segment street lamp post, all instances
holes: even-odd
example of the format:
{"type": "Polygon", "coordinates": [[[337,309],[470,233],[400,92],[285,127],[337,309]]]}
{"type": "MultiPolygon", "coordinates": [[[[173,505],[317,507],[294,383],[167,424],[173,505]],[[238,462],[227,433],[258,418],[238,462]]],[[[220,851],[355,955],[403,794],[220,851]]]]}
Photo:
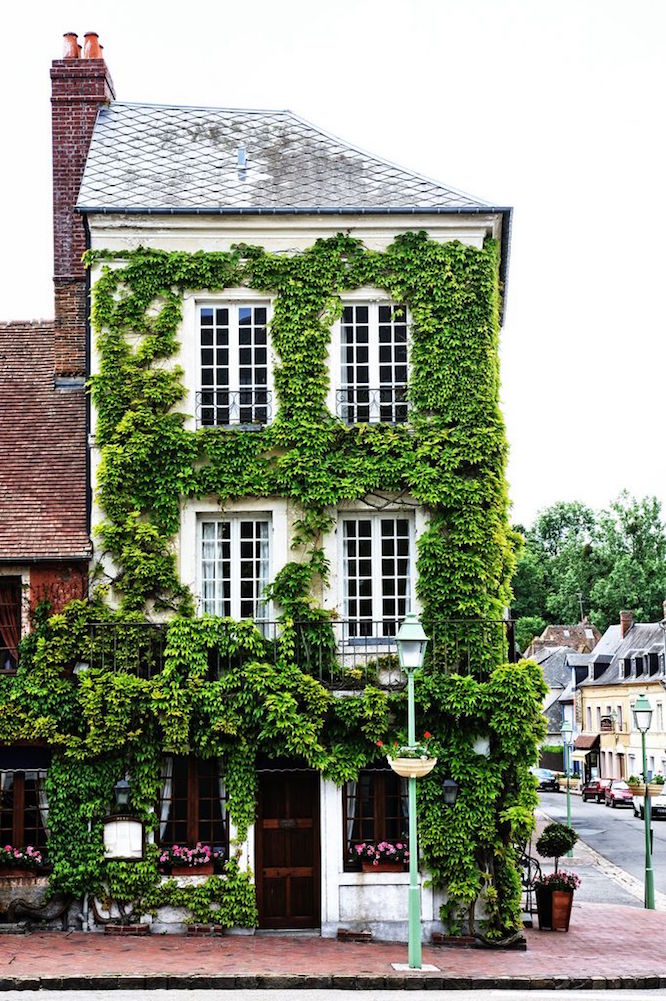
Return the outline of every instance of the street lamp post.
{"type": "Polygon", "coordinates": [[[645,785],[644,806],[645,852],[645,878],[644,905],[646,909],[655,909],[654,892],[654,874],[652,864],[651,835],[651,809],[647,786],[648,780],[646,746],[646,733],[651,728],[652,710],[649,700],[644,693],[637,698],[633,708],[634,722],[641,735],[643,767],[643,780],[645,785]]]}
{"type": "MultiPolygon", "coordinates": [[[[410,876],[408,906],[408,966],[413,969],[420,969],[422,965],[420,882],[418,863],[417,820],[416,795],[416,777],[412,775],[408,779],[409,857],[409,872],[410,876]]],[[[428,639],[416,614],[410,613],[405,618],[397,634],[396,641],[400,666],[407,673],[408,711],[408,744],[411,748],[416,744],[414,682],[414,672],[423,666],[428,639]]]]}
{"type": "MultiPolygon", "coordinates": [[[[570,784],[570,765],[571,757],[572,727],[571,723],[566,719],[562,722],[561,732],[563,744],[564,764],[566,779],[567,817],[567,826],[571,829],[571,807],[570,784]]],[[[571,847],[566,854],[569,858],[573,857],[573,850],[571,847]]]]}

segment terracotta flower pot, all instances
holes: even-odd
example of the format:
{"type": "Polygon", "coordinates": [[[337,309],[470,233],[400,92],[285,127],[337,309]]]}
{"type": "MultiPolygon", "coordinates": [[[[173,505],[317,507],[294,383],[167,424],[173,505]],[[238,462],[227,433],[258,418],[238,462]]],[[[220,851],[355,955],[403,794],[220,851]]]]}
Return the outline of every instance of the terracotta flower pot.
{"type": "Polygon", "coordinates": [[[214,862],[210,862],[194,866],[182,865],[171,865],[171,872],[172,876],[190,876],[194,875],[207,876],[214,874],[214,862]]]}
{"type": "Polygon", "coordinates": [[[559,930],[568,931],[569,927],[573,898],[573,890],[552,890],[552,930],[559,930]]]}
{"type": "Polygon", "coordinates": [[[364,873],[371,872],[381,872],[396,873],[405,871],[405,867],[403,863],[395,862],[388,862],[380,861],[376,866],[372,862],[362,861],[362,870],[364,873]]]}

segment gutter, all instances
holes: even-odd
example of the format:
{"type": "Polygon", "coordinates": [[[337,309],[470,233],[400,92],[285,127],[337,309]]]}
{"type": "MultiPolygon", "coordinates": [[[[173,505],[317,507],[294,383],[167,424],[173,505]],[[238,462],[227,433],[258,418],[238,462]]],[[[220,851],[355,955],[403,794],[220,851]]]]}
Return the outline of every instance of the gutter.
{"type": "Polygon", "coordinates": [[[400,207],[360,207],[348,206],[339,208],[305,207],[282,208],[264,207],[235,208],[231,207],[112,207],[85,205],[76,205],[75,211],[83,215],[86,232],[86,248],[90,247],[90,235],[87,214],[114,215],[146,215],[197,216],[206,215],[229,216],[299,216],[364,215],[502,215],[502,233],[500,253],[500,327],[504,321],[508,284],[508,269],[513,208],[505,206],[448,206],[423,208],[414,206],[400,207]]]}

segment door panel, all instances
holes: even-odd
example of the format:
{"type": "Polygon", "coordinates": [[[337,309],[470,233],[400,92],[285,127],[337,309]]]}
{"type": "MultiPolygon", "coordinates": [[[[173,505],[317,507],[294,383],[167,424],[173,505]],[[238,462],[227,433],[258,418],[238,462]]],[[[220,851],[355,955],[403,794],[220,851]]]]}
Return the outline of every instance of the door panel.
{"type": "Polygon", "coordinates": [[[313,772],[271,772],[259,774],[259,798],[256,831],[256,876],[260,926],[270,928],[300,928],[317,927],[320,923],[319,900],[320,862],[319,827],[319,775],[313,772]]]}

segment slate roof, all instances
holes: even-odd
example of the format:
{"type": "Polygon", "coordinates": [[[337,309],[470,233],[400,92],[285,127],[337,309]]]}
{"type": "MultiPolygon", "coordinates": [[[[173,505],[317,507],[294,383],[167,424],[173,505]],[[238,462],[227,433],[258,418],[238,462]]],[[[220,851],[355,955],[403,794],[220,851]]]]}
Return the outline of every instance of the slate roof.
{"type": "Polygon", "coordinates": [[[86,529],[86,409],[84,389],[54,390],[53,321],[0,323],[0,381],[5,406],[2,421],[2,458],[0,462],[0,560],[24,564],[37,559],[84,559],[90,556],[91,548],[86,529]]]}
{"type": "Polygon", "coordinates": [[[664,634],[659,623],[634,623],[623,639],[620,635],[620,625],[610,626],[594,650],[592,660],[605,659],[609,661],[607,668],[597,678],[587,679],[581,682],[579,686],[587,686],[634,683],[639,685],[649,679],[646,674],[631,678],[622,678],[620,666],[624,658],[640,653],[655,653],[662,658],[664,651],[664,634]]]}
{"type": "Polygon", "coordinates": [[[541,666],[544,678],[549,687],[564,689],[569,685],[571,674],[568,664],[568,656],[571,651],[567,646],[556,646],[552,647],[542,647],[529,658],[534,660],[541,666]]]}
{"type": "Polygon", "coordinates": [[[81,211],[162,211],[191,212],[395,210],[492,211],[491,204],[367,153],[323,131],[289,111],[255,111],[113,102],[98,113],[77,204],[81,211]]]}

